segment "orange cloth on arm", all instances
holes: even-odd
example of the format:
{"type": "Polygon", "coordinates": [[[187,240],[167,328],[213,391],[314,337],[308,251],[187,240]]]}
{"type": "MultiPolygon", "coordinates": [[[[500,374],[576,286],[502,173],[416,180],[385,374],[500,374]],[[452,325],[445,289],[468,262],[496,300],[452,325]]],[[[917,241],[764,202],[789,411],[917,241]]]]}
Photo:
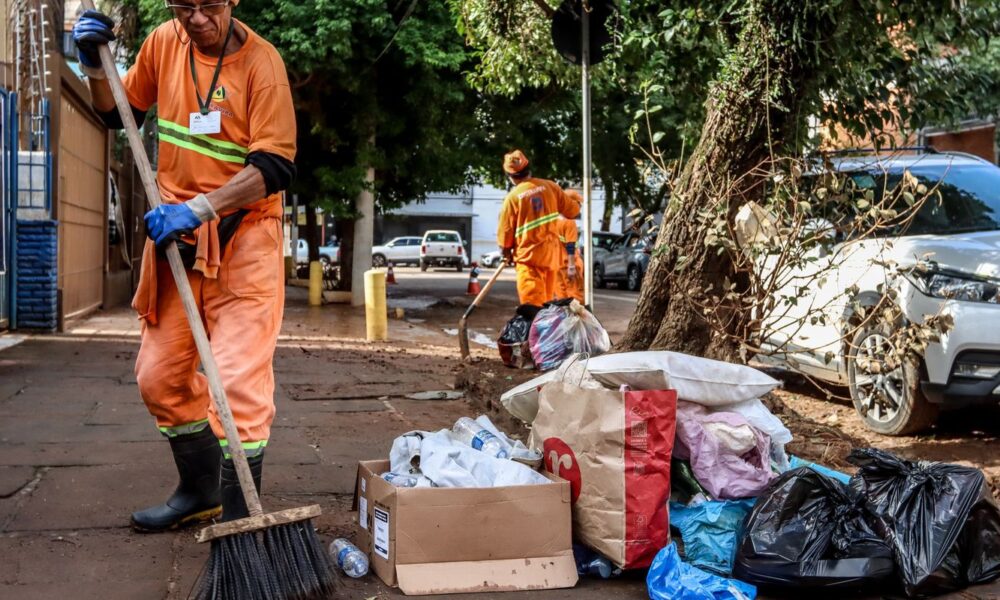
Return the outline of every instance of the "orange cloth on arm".
{"type": "Polygon", "coordinates": [[[581,209],[579,203],[566,196],[561,188],[552,181],[534,178],[528,178],[513,188],[504,200],[498,225],[497,241],[501,248],[515,248],[515,263],[556,270],[561,263],[556,222],[560,214],[568,218],[575,218],[581,209]]]}
{"type": "Polygon", "coordinates": [[[557,270],[544,267],[536,267],[522,263],[516,263],[516,282],[519,300],[520,304],[529,304],[537,306],[541,306],[555,298],[557,278],[557,270]]]}
{"type": "MultiPolygon", "coordinates": [[[[284,292],[281,219],[265,218],[242,223],[226,250],[218,278],[210,279],[195,271],[188,271],[188,276],[211,341],[212,350],[242,441],[250,444],[267,441],[275,411],[272,360],[282,319],[284,292]]],[[[179,295],[167,261],[155,261],[159,282],[157,292],[159,320],[154,324],[144,320],[141,344],[135,368],[140,394],[161,429],[177,428],[208,419],[215,434],[221,439],[226,437],[211,401],[205,376],[197,370],[200,361],[179,295]]]]}

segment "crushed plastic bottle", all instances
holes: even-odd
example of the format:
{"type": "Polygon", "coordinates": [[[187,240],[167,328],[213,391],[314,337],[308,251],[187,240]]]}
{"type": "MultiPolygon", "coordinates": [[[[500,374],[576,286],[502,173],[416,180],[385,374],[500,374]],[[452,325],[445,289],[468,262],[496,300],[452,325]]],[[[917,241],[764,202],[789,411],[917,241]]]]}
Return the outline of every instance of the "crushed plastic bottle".
{"type": "Polygon", "coordinates": [[[609,579],[617,576],[621,574],[622,570],[614,565],[609,559],[581,545],[573,544],[573,550],[579,576],[595,576],[604,579],[609,579]]]}
{"type": "Polygon", "coordinates": [[[381,478],[396,487],[411,488],[417,486],[418,480],[417,476],[400,474],[391,472],[387,472],[380,475],[381,478]]]}
{"type": "Polygon", "coordinates": [[[330,544],[330,553],[338,565],[349,576],[353,578],[359,578],[368,573],[369,567],[368,556],[349,541],[343,538],[337,538],[330,544]]]}
{"type": "Polygon", "coordinates": [[[510,445],[480,425],[474,420],[468,417],[462,417],[454,424],[453,433],[461,442],[494,457],[506,459],[510,457],[511,451],[510,445]]]}

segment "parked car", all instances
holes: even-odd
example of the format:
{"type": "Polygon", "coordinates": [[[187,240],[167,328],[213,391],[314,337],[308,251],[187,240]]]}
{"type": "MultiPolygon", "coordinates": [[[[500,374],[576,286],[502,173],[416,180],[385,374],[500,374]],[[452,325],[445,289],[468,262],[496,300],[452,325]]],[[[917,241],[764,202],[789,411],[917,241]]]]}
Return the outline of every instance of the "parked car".
{"type": "Polygon", "coordinates": [[[618,237],[609,245],[607,249],[595,247],[593,263],[593,278],[594,286],[598,288],[605,288],[608,282],[617,282],[624,285],[630,292],[639,290],[649,262],[655,240],[650,236],[635,232],[629,232],[618,237]]]}
{"type": "Polygon", "coordinates": [[[439,230],[425,231],[420,248],[419,265],[422,271],[426,271],[430,266],[446,266],[455,267],[458,272],[462,272],[468,260],[466,254],[460,234],[456,231],[439,230]]]}
{"type": "Polygon", "coordinates": [[[959,153],[926,153],[882,157],[842,158],[832,161],[837,170],[850,176],[859,187],[879,193],[896,185],[907,170],[929,189],[938,189],[941,198],[927,199],[906,231],[884,231],[870,238],[839,241],[824,259],[821,250],[794,275],[809,283],[811,294],[764,321],[767,340],[760,360],[792,368],[821,380],[848,386],[854,406],[868,428],[887,435],[914,433],[932,424],[941,409],[1000,402],[1000,169],[985,160],[959,153]],[[887,285],[894,286],[898,293],[895,301],[907,322],[920,323],[927,315],[948,314],[954,319],[953,328],[926,347],[918,362],[888,360],[891,331],[900,324],[873,322],[867,325],[852,311],[848,291],[856,287],[861,306],[875,306],[883,297],[887,285]],[[815,311],[824,311],[826,319],[814,321],[815,311]],[[768,355],[779,347],[791,353],[768,355]],[[825,276],[809,279],[819,271],[825,276]]]}
{"type": "Polygon", "coordinates": [[[416,236],[395,237],[384,245],[374,246],[372,250],[372,259],[374,267],[382,267],[391,262],[395,265],[411,264],[418,265],[420,261],[420,250],[423,238],[416,236]]]}
{"type": "MultiPolygon", "coordinates": [[[[339,264],[341,256],[339,244],[331,241],[327,245],[319,247],[319,257],[320,261],[328,264],[339,264]]],[[[309,260],[309,249],[307,241],[303,239],[298,239],[295,256],[297,264],[307,264],[309,260]]]]}
{"type": "Polygon", "coordinates": [[[494,268],[498,267],[502,261],[502,253],[498,250],[496,250],[482,255],[480,259],[480,265],[489,268],[494,268]]]}

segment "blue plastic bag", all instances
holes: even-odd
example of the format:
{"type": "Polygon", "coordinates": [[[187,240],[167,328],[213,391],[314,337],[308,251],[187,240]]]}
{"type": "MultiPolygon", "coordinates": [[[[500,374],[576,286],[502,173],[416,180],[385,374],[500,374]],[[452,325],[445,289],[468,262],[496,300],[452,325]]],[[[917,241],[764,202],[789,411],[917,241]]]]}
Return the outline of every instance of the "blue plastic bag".
{"type": "Polygon", "coordinates": [[[670,502],[670,524],[680,531],[684,547],[684,560],[689,563],[727,577],[731,574],[738,538],[743,522],[753,507],[755,499],[740,499],[742,500],[708,501],[686,506],[675,502],[670,502]]]}
{"type": "Polygon", "coordinates": [[[850,483],[850,476],[843,473],[818,464],[806,461],[796,456],[792,456],[790,460],[790,465],[789,470],[795,469],[802,466],[806,466],[811,468],[815,471],[841,482],[846,485],[850,483]]]}
{"type": "Polygon", "coordinates": [[[671,543],[659,552],[654,559],[647,574],[647,586],[651,600],[755,600],[757,591],[755,587],[737,580],[723,578],[707,572],[685,563],[679,557],[675,544],[671,543]]]}

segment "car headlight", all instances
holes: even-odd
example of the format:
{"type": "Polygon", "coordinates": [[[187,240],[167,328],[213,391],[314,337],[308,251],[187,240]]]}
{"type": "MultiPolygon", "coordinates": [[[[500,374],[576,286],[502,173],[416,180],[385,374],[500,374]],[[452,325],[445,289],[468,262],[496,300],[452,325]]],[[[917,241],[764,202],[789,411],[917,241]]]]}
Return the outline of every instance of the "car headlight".
{"type": "Polygon", "coordinates": [[[910,280],[925,294],[936,298],[1000,304],[1000,286],[995,283],[956,274],[931,271],[922,272],[918,271],[912,271],[910,280]]]}

